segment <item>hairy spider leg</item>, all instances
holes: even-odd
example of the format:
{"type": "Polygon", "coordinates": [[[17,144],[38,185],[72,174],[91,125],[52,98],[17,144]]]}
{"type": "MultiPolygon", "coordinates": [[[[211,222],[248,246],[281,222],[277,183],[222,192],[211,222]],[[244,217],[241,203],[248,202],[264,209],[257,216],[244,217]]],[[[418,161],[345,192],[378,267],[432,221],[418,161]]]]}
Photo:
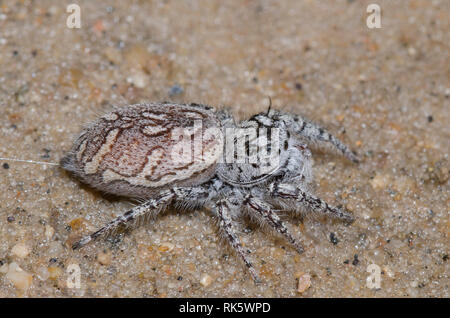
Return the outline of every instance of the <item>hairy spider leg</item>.
{"type": "Polygon", "coordinates": [[[216,212],[219,219],[219,227],[224,233],[229,242],[232,247],[238,254],[242,259],[247,267],[253,279],[256,283],[260,283],[261,281],[257,273],[257,272],[248,258],[244,249],[237,235],[236,229],[233,221],[231,217],[231,213],[229,203],[226,199],[222,199],[216,203],[216,212]]]}
{"type": "Polygon", "coordinates": [[[272,206],[265,202],[251,195],[250,195],[245,199],[244,204],[252,210],[256,212],[258,216],[262,218],[263,220],[280,234],[284,236],[287,240],[290,243],[294,246],[299,253],[303,253],[304,249],[300,242],[293,236],[277,214],[274,210],[272,206]]]}
{"type": "Polygon", "coordinates": [[[285,183],[281,183],[275,182],[269,185],[269,194],[275,197],[292,200],[298,204],[299,208],[305,206],[311,210],[311,211],[323,214],[333,218],[342,220],[351,223],[354,221],[353,215],[347,211],[340,209],[329,204],[323,200],[309,193],[304,191],[299,187],[293,184],[285,183]]]}

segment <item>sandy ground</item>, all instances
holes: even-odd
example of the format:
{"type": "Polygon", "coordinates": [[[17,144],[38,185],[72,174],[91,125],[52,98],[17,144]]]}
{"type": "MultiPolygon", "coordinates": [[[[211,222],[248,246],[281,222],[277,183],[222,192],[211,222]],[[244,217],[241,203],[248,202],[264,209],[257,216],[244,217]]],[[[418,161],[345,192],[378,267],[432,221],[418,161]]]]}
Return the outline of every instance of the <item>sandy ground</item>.
{"type": "Polygon", "coordinates": [[[81,8],[81,29],[67,28],[66,1],[0,1],[0,156],[58,163],[82,125],[113,105],[165,100],[197,102],[231,107],[239,119],[266,109],[271,95],[274,107],[302,114],[322,124],[359,153],[363,160],[357,166],[330,152],[314,152],[315,192],[331,203],[345,205],[358,219],[350,226],[320,218],[288,219],[292,231],[302,239],[307,251],[300,256],[283,240],[251,224],[244,224],[240,235],[264,281],[255,286],[242,263],[219,237],[215,223],[207,212],[180,213],[170,212],[155,221],[113,241],[98,241],[75,253],[69,248],[70,242],[104,224],[130,207],[127,201],[110,200],[82,185],[58,167],[0,160],[0,297],[39,296],[203,297],[207,296],[278,297],[449,297],[449,217],[450,81],[449,54],[450,32],[450,1],[376,1],[381,7],[382,29],[369,29],[366,25],[366,1],[235,0],[229,1],[78,1],[81,8]],[[380,270],[380,288],[367,288],[370,266],[380,270]],[[80,288],[69,284],[79,268],[80,288]]]}

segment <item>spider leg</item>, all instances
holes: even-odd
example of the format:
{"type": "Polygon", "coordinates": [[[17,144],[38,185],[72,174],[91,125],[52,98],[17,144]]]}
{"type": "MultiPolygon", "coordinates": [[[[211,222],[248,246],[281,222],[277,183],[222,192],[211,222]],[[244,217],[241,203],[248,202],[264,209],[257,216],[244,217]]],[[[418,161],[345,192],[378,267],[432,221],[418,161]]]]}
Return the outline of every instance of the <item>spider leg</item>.
{"type": "Polygon", "coordinates": [[[358,157],[343,143],[337,138],[326,130],[317,124],[308,121],[300,116],[296,115],[288,114],[282,114],[283,119],[292,130],[295,133],[313,142],[317,141],[331,144],[335,148],[341,152],[347,158],[357,164],[359,161],[358,157]]]}
{"type": "Polygon", "coordinates": [[[250,195],[244,202],[245,205],[250,208],[258,214],[265,221],[273,228],[282,235],[296,248],[299,253],[303,253],[304,251],[303,247],[299,241],[293,236],[277,214],[270,205],[263,201],[257,198],[250,195]]]}
{"type": "Polygon", "coordinates": [[[309,193],[304,191],[297,186],[293,184],[285,183],[279,183],[275,182],[269,185],[269,193],[274,197],[291,200],[293,200],[299,205],[305,206],[314,212],[324,214],[333,218],[340,219],[350,223],[354,221],[353,215],[347,211],[330,205],[323,200],[309,193]]]}
{"type": "Polygon", "coordinates": [[[216,213],[219,219],[219,227],[224,233],[230,244],[243,260],[249,271],[253,279],[256,283],[260,283],[261,281],[255,269],[252,264],[249,260],[243,247],[236,233],[234,222],[231,217],[231,211],[229,207],[229,202],[226,200],[221,200],[216,203],[216,213]]]}
{"type": "Polygon", "coordinates": [[[187,188],[175,187],[175,188],[163,191],[153,198],[148,200],[142,204],[134,207],[122,215],[118,217],[90,235],[84,236],[83,238],[72,245],[72,249],[77,249],[102,236],[107,237],[121,226],[129,227],[137,222],[139,223],[143,219],[154,218],[171,203],[173,199],[187,200],[190,196],[193,202],[198,198],[207,193],[207,190],[201,187],[187,188]]]}

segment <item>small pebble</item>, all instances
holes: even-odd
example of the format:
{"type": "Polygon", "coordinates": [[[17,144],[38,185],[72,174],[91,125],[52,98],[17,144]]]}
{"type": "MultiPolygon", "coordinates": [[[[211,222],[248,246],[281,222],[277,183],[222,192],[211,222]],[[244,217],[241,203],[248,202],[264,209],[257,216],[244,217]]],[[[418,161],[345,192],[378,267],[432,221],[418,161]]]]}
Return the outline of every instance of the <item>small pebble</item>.
{"type": "Polygon", "coordinates": [[[5,274],[8,272],[9,268],[9,264],[5,263],[1,265],[0,268],[0,273],[5,274]]]}
{"type": "Polygon", "coordinates": [[[148,83],[148,78],[144,72],[140,71],[135,71],[131,76],[127,78],[127,81],[134,84],[136,87],[141,88],[148,86],[149,82],[148,83]]]}
{"type": "Polygon", "coordinates": [[[163,242],[158,248],[159,251],[164,252],[169,252],[173,250],[175,246],[174,245],[174,244],[167,242],[163,242]]]}
{"type": "Polygon", "coordinates": [[[3,163],[3,165],[2,165],[4,169],[9,169],[9,167],[10,167],[8,163],[3,163]]]}
{"type": "Polygon", "coordinates": [[[390,269],[390,267],[386,265],[387,266],[384,266],[382,270],[383,270],[383,271],[389,278],[393,278],[395,276],[394,272],[390,269]]]}
{"type": "Polygon", "coordinates": [[[352,262],[353,265],[355,266],[359,264],[359,261],[357,253],[356,255],[355,253],[354,258],[352,262]]]}
{"type": "Polygon", "coordinates": [[[46,225],[45,227],[45,231],[44,233],[45,237],[49,240],[53,237],[55,230],[54,232],[54,228],[49,225],[46,225]]]}
{"type": "Polygon", "coordinates": [[[386,188],[391,181],[391,179],[389,175],[382,175],[378,174],[370,181],[371,185],[374,190],[378,190],[386,188]]]}
{"type": "Polygon", "coordinates": [[[103,251],[98,254],[97,257],[98,262],[102,265],[109,265],[111,262],[111,252],[109,251],[103,251]]]}
{"type": "Polygon", "coordinates": [[[169,91],[169,96],[173,96],[182,94],[184,91],[184,90],[181,86],[177,85],[175,85],[171,87],[169,91]]]}
{"type": "Polygon", "coordinates": [[[36,274],[39,279],[43,281],[47,280],[49,278],[50,274],[48,270],[45,266],[41,266],[36,270],[36,274]]]}
{"type": "Polygon", "coordinates": [[[298,278],[298,283],[297,292],[301,294],[305,292],[311,285],[311,277],[309,274],[305,273],[301,273],[298,278]]]}
{"type": "Polygon", "coordinates": [[[49,244],[49,246],[47,252],[49,256],[55,256],[60,255],[63,251],[63,247],[60,242],[54,241],[49,244]]]}
{"type": "Polygon", "coordinates": [[[23,243],[18,243],[11,249],[11,253],[16,256],[20,258],[25,258],[31,251],[30,247],[23,243]]]}
{"type": "Polygon", "coordinates": [[[52,266],[48,267],[49,278],[52,279],[56,279],[60,276],[62,275],[63,271],[61,268],[55,266],[52,266]]]}
{"type": "Polygon", "coordinates": [[[19,267],[17,263],[13,262],[14,263],[9,264],[8,272],[6,273],[5,278],[14,284],[15,287],[22,290],[26,290],[30,287],[32,282],[33,276],[19,267]]]}
{"type": "Polygon", "coordinates": [[[335,233],[331,232],[330,235],[330,241],[333,245],[337,245],[339,241],[340,240],[336,237],[335,233]]]}
{"type": "Polygon", "coordinates": [[[213,281],[212,277],[211,276],[207,274],[204,274],[201,276],[200,283],[203,287],[208,287],[213,281]]]}
{"type": "Polygon", "coordinates": [[[411,56],[415,56],[417,54],[417,50],[413,47],[409,47],[408,50],[408,54],[411,56]]]}

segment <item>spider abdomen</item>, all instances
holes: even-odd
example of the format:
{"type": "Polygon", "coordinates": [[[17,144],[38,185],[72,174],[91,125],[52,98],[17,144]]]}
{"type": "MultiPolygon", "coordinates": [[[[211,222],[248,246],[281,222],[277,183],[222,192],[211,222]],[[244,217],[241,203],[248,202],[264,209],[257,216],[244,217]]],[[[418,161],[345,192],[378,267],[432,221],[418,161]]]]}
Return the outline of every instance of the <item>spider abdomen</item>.
{"type": "Polygon", "coordinates": [[[194,104],[190,105],[165,103],[131,105],[109,112],[86,127],[77,139],[68,155],[61,160],[61,167],[72,172],[83,182],[103,192],[121,196],[147,198],[160,189],[176,186],[199,184],[211,178],[223,149],[221,138],[221,123],[215,116],[214,110],[206,106],[194,104]]]}

